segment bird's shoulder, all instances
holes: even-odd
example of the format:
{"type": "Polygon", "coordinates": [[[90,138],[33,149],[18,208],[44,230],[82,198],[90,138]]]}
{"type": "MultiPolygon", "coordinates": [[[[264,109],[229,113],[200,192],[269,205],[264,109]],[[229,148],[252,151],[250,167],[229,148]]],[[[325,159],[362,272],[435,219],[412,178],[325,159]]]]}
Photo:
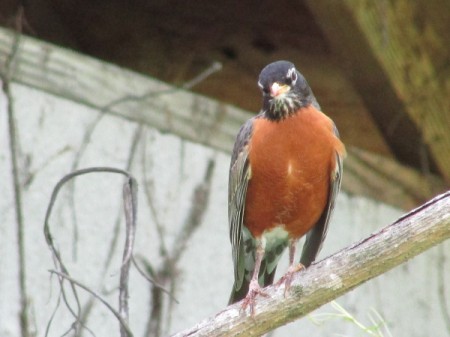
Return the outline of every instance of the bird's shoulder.
{"type": "Polygon", "coordinates": [[[247,151],[247,147],[251,140],[252,135],[254,131],[255,125],[259,120],[263,118],[262,112],[261,113],[247,120],[241,127],[237,135],[232,154],[231,163],[230,167],[231,169],[239,156],[243,151],[247,151]]]}

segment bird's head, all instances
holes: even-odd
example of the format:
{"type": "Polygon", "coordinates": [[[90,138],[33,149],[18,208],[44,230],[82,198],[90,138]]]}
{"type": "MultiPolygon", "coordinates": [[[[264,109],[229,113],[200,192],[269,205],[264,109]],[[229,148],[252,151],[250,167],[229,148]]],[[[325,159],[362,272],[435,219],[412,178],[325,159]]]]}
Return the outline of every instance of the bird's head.
{"type": "Polygon", "coordinates": [[[309,86],[302,74],[296,69],[293,63],[286,61],[277,61],[266,66],[261,72],[259,77],[258,84],[263,94],[263,112],[268,119],[279,121],[295,113],[301,108],[312,104],[316,105],[317,103],[309,86]]]}

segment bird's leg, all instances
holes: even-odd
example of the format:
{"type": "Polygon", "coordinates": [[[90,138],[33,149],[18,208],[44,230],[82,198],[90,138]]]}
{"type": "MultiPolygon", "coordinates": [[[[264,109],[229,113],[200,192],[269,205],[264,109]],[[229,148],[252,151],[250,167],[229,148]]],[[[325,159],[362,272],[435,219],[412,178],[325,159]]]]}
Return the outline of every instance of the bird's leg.
{"type": "Polygon", "coordinates": [[[261,239],[257,239],[256,253],[255,260],[255,265],[252,277],[249,285],[249,289],[247,294],[243,301],[242,306],[242,310],[245,310],[246,306],[250,306],[250,310],[251,316],[254,316],[254,311],[255,299],[257,295],[262,295],[260,296],[269,297],[263,290],[259,284],[258,280],[259,276],[259,272],[262,260],[264,256],[265,250],[265,242],[264,238],[261,239]]]}
{"type": "Polygon", "coordinates": [[[285,296],[286,296],[290,289],[292,279],[295,273],[305,268],[301,263],[295,263],[295,254],[298,241],[298,239],[290,239],[289,242],[289,266],[288,270],[284,276],[277,282],[277,285],[282,285],[280,284],[285,283],[285,293],[284,291],[285,296]]]}

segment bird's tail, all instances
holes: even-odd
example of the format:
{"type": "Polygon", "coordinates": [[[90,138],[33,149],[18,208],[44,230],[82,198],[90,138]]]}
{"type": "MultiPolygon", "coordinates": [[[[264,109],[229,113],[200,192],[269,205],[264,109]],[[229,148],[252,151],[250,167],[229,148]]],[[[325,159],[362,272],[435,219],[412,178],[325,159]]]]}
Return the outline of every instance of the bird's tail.
{"type": "Polygon", "coordinates": [[[244,279],[242,284],[240,288],[238,289],[236,289],[236,281],[233,285],[228,304],[230,305],[237,302],[241,300],[245,297],[248,292],[249,287],[249,283],[248,281],[244,279]]]}

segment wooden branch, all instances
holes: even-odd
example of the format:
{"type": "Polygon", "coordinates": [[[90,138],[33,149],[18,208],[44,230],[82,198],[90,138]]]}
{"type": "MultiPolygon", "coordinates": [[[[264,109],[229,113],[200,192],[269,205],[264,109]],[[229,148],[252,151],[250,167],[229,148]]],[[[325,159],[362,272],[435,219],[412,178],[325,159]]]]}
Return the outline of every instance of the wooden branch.
{"type": "Polygon", "coordinates": [[[187,336],[192,337],[206,336],[210,337],[243,336],[259,336],[282,325],[300,318],[326,303],[340,296],[367,281],[386,272],[411,258],[444,241],[450,237],[450,190],[402,217],[392,224],[371,235],[363,240],[313,265],[303,272],[298,273],[293,281],[290,293],[284,298],[284,286],[273,286],[266,288],[269,298],[257,297],[255,318],[251,318],[248,313],[240,312],[240,303],[230,306],[216,315],[206,319],[189,329],[177,333],[171,337],[187,336]]]}

